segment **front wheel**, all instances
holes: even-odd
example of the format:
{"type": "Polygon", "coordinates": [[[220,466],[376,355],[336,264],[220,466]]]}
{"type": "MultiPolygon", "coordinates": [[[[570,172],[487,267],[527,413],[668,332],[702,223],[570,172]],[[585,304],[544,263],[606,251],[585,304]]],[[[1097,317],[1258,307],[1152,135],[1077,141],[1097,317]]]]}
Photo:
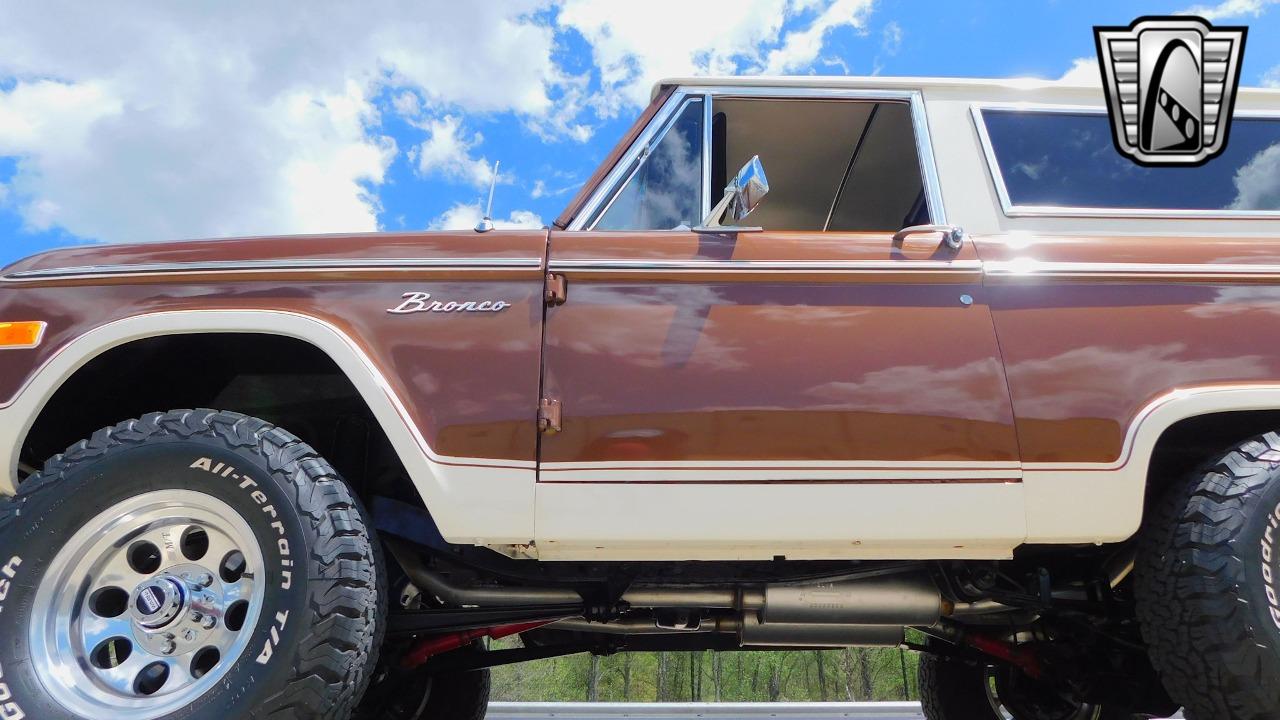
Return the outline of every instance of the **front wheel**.
{"type": "Polygon", "coordinates": [[[0,508],[0,715],[3,719],[78,720],[123,717],[140,720],[290,717],[346,719],[363,690],[379,641],[381,574],[359,504],[336,472],[305,443],[266,422],[234,413],[186,410],[151,414],[100,431],[52,459],[0,508]]]}

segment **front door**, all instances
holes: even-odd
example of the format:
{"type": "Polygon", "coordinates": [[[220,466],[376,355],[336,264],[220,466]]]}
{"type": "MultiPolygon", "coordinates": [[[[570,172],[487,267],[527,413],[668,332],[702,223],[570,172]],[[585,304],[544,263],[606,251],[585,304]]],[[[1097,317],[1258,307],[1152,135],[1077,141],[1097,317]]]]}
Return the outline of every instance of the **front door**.
{"type": "Polygon", "coordinates": [[[550,238],[549,270],[567,280],[567,301],[546,312],[543,396],[560,401],[562,430],[542,437],[536,527],[540,552],[547,557],[713,558],[927,556],[945,541],[952,556],[982,554],[1024,532],[1017,447],[1008,392],[973,244],[951,249],[937,233],[920,233],[895,244],[893,231],[929,216],[917,163],[909,173],[888,166],[910,142],[909,105],[841,104],[820,120],[851,131],[833,134],[849,139],[827,193],[815,200],[824,175],[819,156],[837,149],[791,146],[772,164],[765,151],[775,146],[753,120],[819,116],[824,107],[751,107],[724,101],[715,121],[723,125],[719,163],[732,163],[744,142],[757,146],[773,190],[747,222],[801,228],[730,231],[600,229],[653,222],[689,225],[670,191],[701,131],[672,121],[678,152],[649,151],[649,161],[669,166],[635,172],[590,231],[557,231],[550,238]],[[958,517],[971,502],[1009,511],[1008,523],[970,531],[958,517]],[[953,540],[961,531],[973,535],[972,547],[953,540]]]}

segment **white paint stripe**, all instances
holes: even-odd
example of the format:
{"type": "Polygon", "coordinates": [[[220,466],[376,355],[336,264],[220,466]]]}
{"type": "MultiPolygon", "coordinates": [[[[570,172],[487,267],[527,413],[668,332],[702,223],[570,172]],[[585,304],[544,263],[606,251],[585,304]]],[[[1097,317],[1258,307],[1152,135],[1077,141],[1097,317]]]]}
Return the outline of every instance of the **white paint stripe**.
{"type": "Polygon", "coordinates": [[[441,456],[432,450],[389,383],[356,342],[330,323],[301,313],[271,310],[194,310],[151,313],[113,321],[83,334],[56,352],[27,382],[22,391],[0,411],[0,496],[13,494],[20,444],[43,406],[67,377],[100,353],[134,340],[160,335],[232,332],[272,334],[304,340],[329,355],[352,382],[384,430],[445,538],[451,542],[477,545],[527,543],[534,533],[533,520],[535,465],[532,461],[498,461],[507,467],[494,468],[495,460],[441,456]]]}

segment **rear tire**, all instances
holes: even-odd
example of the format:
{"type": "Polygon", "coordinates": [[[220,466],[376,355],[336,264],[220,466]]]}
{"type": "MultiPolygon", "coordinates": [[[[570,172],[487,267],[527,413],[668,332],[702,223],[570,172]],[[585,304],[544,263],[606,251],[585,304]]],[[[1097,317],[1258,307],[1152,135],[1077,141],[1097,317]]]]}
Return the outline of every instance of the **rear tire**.
{"type": "Polygon", "coordinates": [[[1199,470],[1160,500],[1149,514],[1139,540],[1139,558],[1135,569],[1137,613],[1154,664],[1170,697],[1183,704],[1190,720],[1275,720],[1280,714],[1280,533],[1280,435],[1269,433],[1245,442],[1199,470]]]}
{"type": "Polygon", "coordinates": [[[432,680],[432,688],[421,720],[483,720],[487,712],[490,694],[490,671],[486,669],[438,676],[432,680]]]}
{"type": "Polygon", "coordinates": [[[98,720],[105,717],[200,720],[280,717],[346,720],[362,692],[377,651],[384,610],[382,575],[360,505],[334,469],[298,438],[261,420],[211,409],[150,414],[104,429],[52,459],[0,507],[0,717],[51,720],[98,720]]]}
{"type": "Polygon", "coordinates": [[[985,668],[959,659],[927,653],[920,656],[918,668],[918,682],[924,716],[930,720],[997,720],[998,716],[991,705],[984,686],[986,682],[985,668]]]}
{"type": "Polygon", "coordinates": [[[923,713],[928,720],[1003,720],[1009,715],[1015,720],[1130,720],[1134,716],[1130,712],[1082,704],[1064,706],[1061,700],[1046,702],[1043,693],[1037,694],[1041,687],[1020,672],[1009,668],[1006,672],[1019,674],[999,676],[1003,666],[988,666],[927,652],[920,657],[918,677],[923,713]],[[994,690],[990,689],[993,677],[997,677],[994,690]],[[1025,681],[1014,684],[1012,680],[1025,681]]]}

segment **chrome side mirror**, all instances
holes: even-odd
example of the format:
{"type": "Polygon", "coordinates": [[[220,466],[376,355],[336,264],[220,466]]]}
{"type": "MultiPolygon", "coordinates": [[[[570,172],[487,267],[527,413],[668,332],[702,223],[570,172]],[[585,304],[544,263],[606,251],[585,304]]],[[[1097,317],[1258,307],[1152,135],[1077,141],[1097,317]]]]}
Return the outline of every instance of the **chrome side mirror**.
{"type": "Polygon", "coordinates": [[[721,221],[727,213],[734,223],[741,221],[757,208],[769,191],[769,184],[761,161],[756,154],[744,165],[726,188],[724,196],[695,230],[711,232],[759,230],[761,228],[748,228],[721,225],[721,221]]]}

